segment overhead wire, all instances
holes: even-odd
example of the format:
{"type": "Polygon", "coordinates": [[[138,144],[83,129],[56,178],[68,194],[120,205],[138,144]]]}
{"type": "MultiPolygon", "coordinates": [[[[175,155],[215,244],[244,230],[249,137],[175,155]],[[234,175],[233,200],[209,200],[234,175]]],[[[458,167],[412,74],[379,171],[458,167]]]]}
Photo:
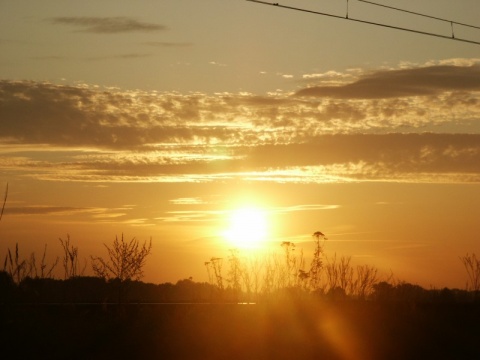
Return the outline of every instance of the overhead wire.
{"type": "Polygon", "coordinates": [[[368,4],[393,10],[406,13],[412,14],[423,17],[437,20],[459,25],[476,29],[480,29],[480,26],[477,26],[469,24],[459,22],[451,20],[433,16],[421,13],[403,9],[386,5],[366,0],[358,0],[359,2],[363,2],[368,4]]]}
{"type": "Polygon", "coordinates": [[[457,37],[455,37],[453,30],[453,24],[465,26],[476,29],[480,29],[480,27],[435,17],[393,7],[364,0],[358,0],[372,5],[384,7],[394,10],[431,18],[443,21],[450,22],[452,31],[452,35],[450,36],[424,31],[398,26],[360,19],[350,17],[348,10],[348,0],[347,1],[347,12],[346,16],[342,16],[334,14],[318,11],[302,8],[295,7],[259,0],[245,0],[247,1],[267,5],[274,6],[286,9],[318,15],[352,21],[369,25],[377,26],[424,35],[458,41],[478,45],[480,45],[480,41],[476,41],[457,37]]]}

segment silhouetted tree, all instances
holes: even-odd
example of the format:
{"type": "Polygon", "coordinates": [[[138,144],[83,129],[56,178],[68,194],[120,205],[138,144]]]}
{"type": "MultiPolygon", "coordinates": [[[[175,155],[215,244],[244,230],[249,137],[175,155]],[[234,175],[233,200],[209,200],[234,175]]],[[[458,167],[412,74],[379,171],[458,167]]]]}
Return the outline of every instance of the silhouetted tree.
{"type": "Polygon", "coordinates": [[[327,293],[326,295],[328,299],[334,300],[336,301],[341,300],[345,300],[347,297],[347,295],[344,289],[338,286],[335,286],[337,287],[330,288],[327,293]]]}
{"type": "MultiPolygon", "coordinates": [[[[342,256],[340,260],[340,265],[337,261],[337,255],[335,252],[334,256],[328,259],[327,263],[325,267],[326,281],[326,285],[327,291],[334,288],[340,287],[346,290],[345,285],[345,278],[347,275],[347,270],[350,269],[349,266],[350,258],[342,256]],[[343,281],[341,281],[341,273],[343,273],[343,281]]],[[[348,271],[349,277],[352,271],[348,271]]]]}
{"type": "Polygon", "coordinates": [[[111,284],[117,288],[118,302],[121,303],[124,299],[128,284],[133,280],[138,280],[143,277],[143,271],[146,261],[146,257],[150,254],[152,245],[151,238],[148,244],[145,241],[142,245],[136,238],[132,238],[129,242],[126,242],[122,234],[121,238],[116,237],[111,248],[105,244],[108,254],[108,260],[101,257],[92,257],[92,268],[95,275],[104,279],[109,280],[111,284]]]}
{"type": "Polygon", "coordinates": [[[375,300],[382,301],[386,301],[391,300],[393,299],[394,291],[394,286],[388,282],[384,281],[382,281],[373,285],[373,297],[375,300]]]}
{"type": "Polygon", "coordinates": [[[122,233],[121,238],[116,237],[112,247],[105,244],[108,254],[108,259],[106,260],[101,257],[92,257],[92,267],[95,275],[106,279],[117,279],[121,281],[132,280],[140,280],[143,276],[143,269],[146,262],[146,258],[151,252],[152,245],[151,238],[148,244],[145,242],[141,245],[138,240],[134,238],[128,242],[125,241],[122,233]]]}
{"type": "Polygon", "coordinates": [[[374,290],[374,286],[378,281],[377,272],[378,274],[378,269],[372,266],[366,265],[360,265],[362,266],[357,266],[356,270],[355,289],[356,294],[360,299],[364,299],[374,290]]]}
{"type": "Polygon", "coordinates": [[[354,293],[356,285],[356,279],[354,279],[354,272],[353,268],[350,263],[352,258],[349,256],[340,256],[340,260],[337,264],[337,269],[336,273],[338,274],[339,287],[345,291],[345,293],[352,294],[354,293]]]}
{"type": "Polygon", "coordinates": [[[64,294],[64,301],[94,303],[99,303],[105,301],[107,294],[107,288],[105,279],[91,276],[77,276],[63,281],[63,287],[67,290],[64,294]]]}
{"type": "Polygon", "coordinates": [[[412,302],[417,302],[424,301],[427,297],[427,291],[419,285],[403,282],[397,284],[394,289],[395,293],[394,297],[396,300],[412,302]]]}

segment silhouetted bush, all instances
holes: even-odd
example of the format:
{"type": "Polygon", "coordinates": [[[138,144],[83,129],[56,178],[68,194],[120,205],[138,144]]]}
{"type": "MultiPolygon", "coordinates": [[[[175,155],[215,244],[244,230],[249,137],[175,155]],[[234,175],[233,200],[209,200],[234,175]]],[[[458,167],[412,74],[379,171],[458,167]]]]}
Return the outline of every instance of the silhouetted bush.
{"type": "Polygon", "coordinates": [[[0,271],[0,303],[7,303],[11,302],[15,300],[16,287],[12,277],[11,276],[8,272],[4,271],[0,271]]]}

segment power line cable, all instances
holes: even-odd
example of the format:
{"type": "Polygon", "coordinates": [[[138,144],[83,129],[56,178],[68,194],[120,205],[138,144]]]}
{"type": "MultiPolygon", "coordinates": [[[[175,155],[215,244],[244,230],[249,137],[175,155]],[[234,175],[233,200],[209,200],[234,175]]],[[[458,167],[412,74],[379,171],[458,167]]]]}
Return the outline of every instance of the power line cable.
{"type": "Polygon", "coordinates": [[[403,9],[386,5],[366,0],[358,0],[359,2],[363,2],[372,5],[376,6],[390,9],[401,12],[412,14],[423,17],[437,20],[447,22],[453,24],[459,25],[476,29],[480,29],[480,26],[477,26],[469,24],[459,22],[451,20],[433,16],[421,13],[403,9]]]}
{"type": "MultiPolygon", "coordinates": [[[[381,23],[359,19],[350,17],[348,14],[348,7],[347,10],[347,14],[345,17],[343,16],[322,12],[301,8],[294,7],[280,4],[257,0],[245,0],[247,1],[267,5],[279,7],[291,10],[303,12],[329,17],[352,21],[360,23],[388,28],[403,31],[435,37],[463,42],[478,45],[480,45],[480,42],[461,38],[455,37],[453,31],[453,23],[460,25],[467,26],[474,28],[478,28],[472,25],[468,25],[444,19],[436,19],[438,20],[447,21],[451,23],[452,27],[452,36],[448,36],[436,33],[428,32],[397,26],[381,23]]],[[[375,5],[382,6],[386,5],[377,4],[375,5]]],[[[430,17],[429,15],[424,15],[426,17],[430,17]]],[[[407,10],[403,10],[404,12],[408,12],[407,10]]],[[[400,11],[400,8],[395,10],[400,11]]],[[[418,13],[417,15],[423,15],[418,13]]]]}

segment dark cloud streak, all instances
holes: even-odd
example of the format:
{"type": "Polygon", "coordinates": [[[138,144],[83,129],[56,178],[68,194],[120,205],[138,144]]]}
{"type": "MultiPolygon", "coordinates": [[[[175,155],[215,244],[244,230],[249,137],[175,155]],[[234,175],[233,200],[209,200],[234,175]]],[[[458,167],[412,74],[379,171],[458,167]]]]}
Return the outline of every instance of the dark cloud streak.
{"type": "Polygon", "coordinates": [[[400,97],[437,95],[443,92],[452,91],[480,91],[480,65],[466,66],[441,65],[406,69],[383,71],[376,72],[362,76],[359,80],[347,84],[335,86],[312,86],[299,91],[294,95],[299,96],[327,97],[341,99],[382,99],[400,97]]]}
{"type": "Polygon", "coordinates": [[[127,54],[122,54],[107,56],[90,57],[86,58],[86,60],[91,61],[97,61],[104,60],[117,59],[124,60],[135,59],[151,57],[154,54],[146,53],[125,53],[127,54]]]}
{"type": "Polygon", "coordinates": [[[5,213],[9,215],[47,215],[58,214],[73,213],[84,212],[90,210],[86,208],[66,207],[42,206],[26,206],[24,207],[10,207],[6,208],[5,213]]]}
{"type": "Polygon", "coordinates": [[[164,25],[141,22],[131,18],[125,17],[56,17],[48,20],[54,24],[74,26],[83,29],[79,31],[100,34],[110,34],[132,32],[141,32],[164,31],[169,29],[164,25]]]}
{"type": "Polygon", "coordinates": [[[455,171],[480,173],[480,134],[437,134],[426,133],[422,134],[395,134],[373,135],[359,134],[322,136],[312,139],[308,143],[284,145],[261,145],[248,150],[246,162],[254,168],[305,166],[326,165],[363,162],[370,163],[383,163],[401,171],[455,171]]]}

